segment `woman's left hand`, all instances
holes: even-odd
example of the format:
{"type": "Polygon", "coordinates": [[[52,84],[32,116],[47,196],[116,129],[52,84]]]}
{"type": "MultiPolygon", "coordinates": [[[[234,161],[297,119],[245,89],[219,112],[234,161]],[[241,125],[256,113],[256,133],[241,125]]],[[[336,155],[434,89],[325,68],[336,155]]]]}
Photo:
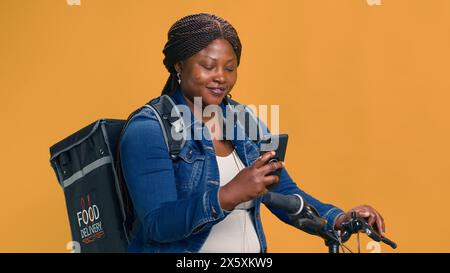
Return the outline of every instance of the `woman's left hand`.
{"type": "Polygon", "coordinates": [[[351,219],[351,215],[353,211],[357,213],[357,217],[365,218],[370,226],[374,226],[375,225],[377,233],[383,237],[385,236],[385,227],[384,220],[380,213],[375,209],[367,205],[357,206],[357,207],[353,208],[346,213],[339,216],[336,220],[335,225],[335,229],[340,230],[342,227],[342,223],[347,221],[351,219]]]}

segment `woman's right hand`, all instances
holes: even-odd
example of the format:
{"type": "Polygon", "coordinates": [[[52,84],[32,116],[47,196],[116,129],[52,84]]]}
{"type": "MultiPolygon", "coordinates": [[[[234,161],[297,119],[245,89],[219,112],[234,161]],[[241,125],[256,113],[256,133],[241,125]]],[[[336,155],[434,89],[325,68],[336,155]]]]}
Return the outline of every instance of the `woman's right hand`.
{"type": "Polygon", "coordinates": [[[280,161],[267,164],[268,161],[275,156],[275,151],[271,151],[265,153],[257,159],[256,159],[252,165],[243,169],[226,185],[220,188],[219,193],[219,198],[220,206],[224,209],[230,211],[239,204],[253,199],[264,194],[268,191],[266,187],[279,182],[279,177],[276,175],[267,175],[273,172],[284,167],[284,163],[280,161]]]}

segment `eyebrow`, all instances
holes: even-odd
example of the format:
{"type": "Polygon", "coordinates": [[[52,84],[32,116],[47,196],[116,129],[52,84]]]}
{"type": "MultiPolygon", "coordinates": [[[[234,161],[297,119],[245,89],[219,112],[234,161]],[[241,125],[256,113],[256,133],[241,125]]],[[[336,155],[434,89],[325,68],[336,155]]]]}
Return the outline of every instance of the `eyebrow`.
{"type": "MultiPolygon", "coordinates": [[[[217,59],[207,55],[203,55],[215,61],[217,61],[217,59]]],[[[234,59],[235,58],[230,58],[232,59],[227,60],[227,62],[233,61],[234,59]]]]}

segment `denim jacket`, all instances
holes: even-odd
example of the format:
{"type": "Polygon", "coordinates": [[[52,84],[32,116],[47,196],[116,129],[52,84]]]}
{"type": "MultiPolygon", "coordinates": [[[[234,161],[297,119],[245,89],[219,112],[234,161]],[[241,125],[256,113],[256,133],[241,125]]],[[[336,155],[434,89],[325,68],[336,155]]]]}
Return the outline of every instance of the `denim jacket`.
{"type": "MultiPolygon", "coordinates": [[[[218,195],[220,177],[212,141],[206,138],[199,140],[191,139],[186,141],[178,156],[174,161],[170,158],[161,127],[155,114],[151,109],[145,107],[130,120],[120,143],[123,173],[139,222],[135,237],[127,249],[131,252],[198,252],[207,238],[212,226],[225,218],[231,212],[225,210],[220,207],[218,195]]],[[[344,212],[340,209],[330,204],[325,204],[314,198],[298,188],[285,169],[282,169],[279,184],[271,190],[283,194],[300,194],[304,200],[316,208],[322,217],[328,221],[327,228],[333,228],[338,215],[344,212]]],[[[259,156],[259,143],[244,137],[231,140],[237,153],[244,164],[249,167],[259,156]]],[[[255,198],[255,206],[251,211],[253,223],[258,236],[262,252],[267,252],[267,245],[260,217],[260,208],[262,197],[255,198]]],[[[176,104],[187,106],[185,99],[179,89],[173,93],[172,98],[176,104]]],[[[285,211],[268,208],[281,220],[288,223],[288,215],[285,211]]],[[[237,121],[234,125],[235,134],[244,134],[244,127],[237,121]]],[[[198,120],[190,112],[193,123],[188,126],[190,130],[195,130],[193,124],[199,124],[198,120]]],[[[225,110],[223,103],[219,106],[225,110]]]]}

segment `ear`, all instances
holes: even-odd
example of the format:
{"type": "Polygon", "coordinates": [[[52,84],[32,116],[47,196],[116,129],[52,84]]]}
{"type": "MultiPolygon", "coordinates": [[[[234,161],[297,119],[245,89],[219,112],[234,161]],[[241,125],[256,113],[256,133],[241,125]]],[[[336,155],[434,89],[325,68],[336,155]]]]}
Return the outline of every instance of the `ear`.
{"type": "Polygon", "coordinates": [[[177,62],[174,66],[175,66],[175,71],[176,69],[177,73],[181,73],[181,72],[183,68],[183,61],[181,61],[177,62]]]}

